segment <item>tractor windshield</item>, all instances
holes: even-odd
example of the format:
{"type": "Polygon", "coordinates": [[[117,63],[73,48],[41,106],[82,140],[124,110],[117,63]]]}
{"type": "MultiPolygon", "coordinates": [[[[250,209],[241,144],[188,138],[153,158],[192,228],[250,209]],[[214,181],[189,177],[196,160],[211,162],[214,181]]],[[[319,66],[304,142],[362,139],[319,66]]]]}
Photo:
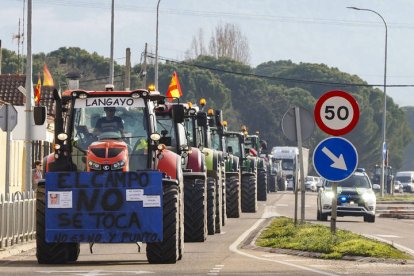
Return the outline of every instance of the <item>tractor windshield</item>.
{"type": "Polygon", "coordinates": [[[212,129],[211,136],[211,138],[212,148],[217,150],[222,151],[221,138],[219,134],[218,134],[216,130],[212,129]]]}
{"type": "MultiPolygon", "coordinates": [[[[138,152],[140,147],[145,147],[148,143],[148,122],[146,109],[143,99],[134,99],[134,105],[105,106],[89,106],[75,102],[72,115],[72,130],[71,141],[73,148],[72,154],[74,163],[78,166],[78,170],[85,170],[85,163],[82,159],[90,149],[96,156],[100,157],[99,151],[96,147],[102,148],[95,143],[101,141],[103,142],[123,144],[127,147],[130,156],[130,160],[136,152],[138,152]]],[[[144,168],[146,165],[146,156],[143,164],[144,168]]],[[[116,150],[111,149],[109,154],[116,150]]],[[[78,99],[75,101],[81,101],[84,99],[78,99]]],[[[109,157],[106,154],[101,156],[109,157]]]]}
{"type": "Polygon", "coordinates": [[[237,136],[228,136],[227,139],[227,149],[229,153],[231,153],[236,156],[241,157],[241,154],[239,144],[239,137],[237,136]]]}

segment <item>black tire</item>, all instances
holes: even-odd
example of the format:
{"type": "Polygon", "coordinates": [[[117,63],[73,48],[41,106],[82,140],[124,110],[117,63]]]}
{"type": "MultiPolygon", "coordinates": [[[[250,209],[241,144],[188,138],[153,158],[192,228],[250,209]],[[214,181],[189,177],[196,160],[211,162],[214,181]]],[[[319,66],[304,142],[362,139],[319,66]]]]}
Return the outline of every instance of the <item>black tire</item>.
{"type": "Polygon", "coordinates": [[[258,170],[257,183],[257,200],[260,201],[266,201],[267,199],[267,189],[268,183],[267,172],[263,170],[258,170]]]}
{"type": "Polygon", "coordinates": [[[230,218],[240,218],[241,208],[240,189],[240,185],[239,178],[236,176],[232,176],[230,177],[226,177],[226,207],[227,217],[230,218]]]}
{"type": "Polygon", "coordinates": [[[226,179],[224,169],[224,165],[221,169],[221,177],[220,181],[222,182],[222,225],[225,226],[227,220],[226,203],[226,179]]]}
{"type": "Polygon", "coordinates": [[[45,197],[45,185],[39,185],[37,189],[36,202],[36,256],[39,264],[62,264],[70,262],[75,262],[78,258],[80,250],[79,243],[47,243],[45,239],[46,234],[45,232],[46,228],[45,213],[46,208],[45,197]]]}
{"type": "Polygon", "coordinates": [[[281,191],[286,191],[286,184],[283,178],[284,177],[278,177],[278,190],[281,191]]]}
{"type": "Polygon", "coordinates": [[[214,235],[215,233],[216,225],[215,227],[216,213],[216,182],[214,178],[208,176],[207,181],[207,224],[208,234],[210,235],[214,235]]]}
{"type": "Polygon", "coordinates": [[[254,175],[248,175],[246,176],[242,176],[242,180],[241,199],[241,206],[242,212],[253,213],[257,212],[257,194],[256,196],[257,191],[256,178],[254,175]]]}
{"type": "Polygon", "coordinates": [[[216,179],[216,208],[215,227],[215,233],[221,233],[222,223],[222,218],[223,220],[222,213],[222,183],[220,178],[219,175],[216,179]]]}
{"type": "Polygon", "coordinates": [[[181,258],[182,254],[181,233],[180,229],[181,225],[180,216],[180,197],[179,187],[176,185],[167,185],[163,184],[163,242],[147,243],[146,248],[146,253],[149,263],[154,264],[159,264],[176,263],[177,260],[181,258]]]}
{"type": "Polygon", "coordinates": [[[320,221],[321,220],[321,216],[319,215],[321,215],[319,210],[317,210],[317,221],[320,221]]]}
{"type": "Polygon", "coordinates": [[[268,191],[271,192],[277,192],[277,176],[275,175],[269,174],[268,177],[268,191]]]}
{"type": "Polygon", "coordinates": [[[185,179],[184,182],[184,242],[204,242],[207,237],[207,207],[206,184],[206,179],[185,179]]]}
{"type": "Polygon", "coordinates": [[[374,223],[375,221],[375,215],[364,215],[364,222],[374,223]]]}
{"type": "Polygon", "coordinates": [[[326,214],[320,213],[320,221],[327,221],[328,219],[328,214],[326,214]]]}

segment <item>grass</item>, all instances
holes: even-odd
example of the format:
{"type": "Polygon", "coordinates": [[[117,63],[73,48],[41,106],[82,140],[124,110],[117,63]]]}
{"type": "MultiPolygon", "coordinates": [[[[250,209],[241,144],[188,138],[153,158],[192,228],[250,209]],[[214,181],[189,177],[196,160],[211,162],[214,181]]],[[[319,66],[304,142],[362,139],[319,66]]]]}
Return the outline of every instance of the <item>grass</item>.
{"type": "Polygon", "coordinates": [[[385,201],[414,201],[414,194],[405,194],[406,193],[402,194],[386,195],[385,194],[382,198],[380,195],[377,195],[377,202],[385,201]]]}
{"type": "Polygon", "coordinates": [[[271,224],[261,234],[256,243],[257,246],[296,250],[321,253],[320,258],[331,259],[340,259],[345,256],[356,256],[406,260],[413,258],[409,255],[400,251],[391,245],[363,237],[349,231],[341,230],[336,230],[336,235],[332,235],[329,227],[317,224],[306,223],[295,227],[292,219],[284,217],[280,217],[273,220],[271,224]]]}

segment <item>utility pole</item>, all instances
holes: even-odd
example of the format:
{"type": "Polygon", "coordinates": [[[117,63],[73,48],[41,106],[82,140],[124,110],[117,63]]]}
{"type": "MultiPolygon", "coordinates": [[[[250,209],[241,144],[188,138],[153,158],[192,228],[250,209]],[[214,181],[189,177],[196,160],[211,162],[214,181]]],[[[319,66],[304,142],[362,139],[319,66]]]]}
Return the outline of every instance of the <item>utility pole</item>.
{"type": "Polygon", "coordinates": [[[113,85],[114,83],[114,0],[112,0],[111,17],[111,37],[110,62],[110,72],[109,83],[113,85]]]}
{"type": "Polygon", "coordinates": [[[0,74],[1,76],[1,71],[2,67],[1,69],[2,65],[2,42],[0,39],[0,74]]]}
{"type": "Polygon", "coordinates": [[[124,79],[125,84],[124,84],[126,92],[127,91],[129,91],[131,87],[130,75],[131,73],[131,53],[130,48],[126,48],[126,56],[125,73],[125,81],[124,79]]]}
{"type": "Polygon", "coordinates": [[[31,48],[32,40],[32,0],[28,0],[28,6],[27,29],[27,52],[26,75],[26,80],[25,84],[26,92],[26,111],[25,109],[26,115],[25,144],[26,165],[25,168],[25,191],[30,191],[31,187],[32,175],[31,176],[32,168],[32,138],[31,134],[32,132],[32,101],[33,90],[32,73],[32,52],[31,48]]]}
{"type": "Polygon", "coordinates": [[[143,73],[142,71],[143,81],[144,89],[148,88],[147,87],[147,43],[145,43],[144,58],[143,73]]]}

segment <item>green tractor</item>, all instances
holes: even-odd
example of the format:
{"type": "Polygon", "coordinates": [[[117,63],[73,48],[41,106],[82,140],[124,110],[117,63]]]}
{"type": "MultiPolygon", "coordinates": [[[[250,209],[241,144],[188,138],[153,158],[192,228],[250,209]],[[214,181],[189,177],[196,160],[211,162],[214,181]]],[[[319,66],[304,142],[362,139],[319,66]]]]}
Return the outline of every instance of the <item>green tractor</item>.
{"type": "MultiPolygon", "coordinates": [[[[211,144],[212,148],[223,152],[223,154],[225,165],[225,179],[226,179],[223,199],[225,200],[225,204],[226,214],[228,218],[236,218],[240,217],[241,211],[241,189],[240,185],[241,181],[241,175],[240,160],[239,156],[233,153],[233,148],[228,146],[228,138],[225,134],[226,132],[227,122],[222,120],[222,110],[217,110],[208,114],[209,124],[213,127],[210,127],[211,144]]],[[[237,148],[239,147],[239,143],[237,141],[237,148]]]]}
{"type": "MultiPolygon", "coordinates": [[[[185,123],[188,140],[190,146],[199,148],[204,153],[206,161],[207,173],[208,213],[208,234],[220,233],[226,221],[225,196],[225,184],[226,180],[225,176],[224,155],[222,151],[212,148],[209,122],[208,117],[206,112],[202,111],[199,107],[189,103],[185,113],[185,123]]],[[[200,104],[203,108],[205,104],[205,100],[200,100],[200,104]]]]}

